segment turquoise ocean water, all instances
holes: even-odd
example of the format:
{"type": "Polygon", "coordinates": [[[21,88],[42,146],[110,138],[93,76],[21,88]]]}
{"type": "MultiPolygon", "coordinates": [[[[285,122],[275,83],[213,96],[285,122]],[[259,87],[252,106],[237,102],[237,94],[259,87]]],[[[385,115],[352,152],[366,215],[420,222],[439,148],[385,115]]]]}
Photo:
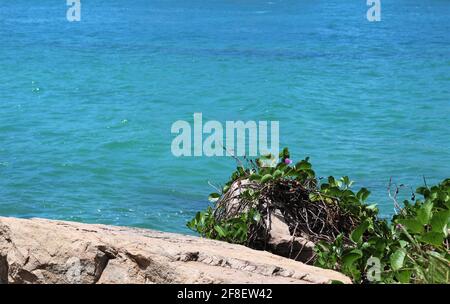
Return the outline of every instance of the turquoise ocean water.
{"type": "Polygon", "coordinates": [[[175,158],[171,153],[171,124],[179,119],[192,121],[193,112],[202,112],[204,120],[279,120],[281,145],[290,147],[294,161],[309,154],[319,176],[347,175],[372,191],[372,201],[380,204],[383,215],[392,214],[392,205],[385,192],[390,175],[398,182],[414,187],[421,186],[424,175],[430,184],[450,176],[450,2],[445,0],[382,0],[382,22],[371,23],[366,20],[366,0],[270,1],[183,1],[179,0],[155,1],[82,1],[81,22],[66,21],[66,0],[16,1],[0,0],[0,215],[24,217],[41,217],[144,227],[169,231],[186,232],[185,221],[207,204],[207,195],[213,191],[208,182],[223,183],[235,166],[230,158],[175,158]]]}

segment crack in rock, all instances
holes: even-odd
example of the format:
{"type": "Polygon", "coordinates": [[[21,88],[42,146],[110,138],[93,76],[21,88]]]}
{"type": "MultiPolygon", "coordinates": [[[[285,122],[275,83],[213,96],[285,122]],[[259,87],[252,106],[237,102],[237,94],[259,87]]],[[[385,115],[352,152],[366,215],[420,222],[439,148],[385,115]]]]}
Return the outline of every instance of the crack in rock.
{"type": "Polygon", "coordinates": [[[8,284],[8,277],[9,267],[7,259],[7,255],[0,255],[0,284],[8,284]]]}
{"type": "Polygon", "coordinates": [[[151,259],[144,256],[140,254],[136,254],[136,255],[129,252],[125,252],[126,256],[135,263],[136,263],[141,270],[146,270],[152,262],[151,259]]]}
{"type": "Polygon", "coordinates": [[[93,282],[94,284],[98,282],[102,275],[110,260],[116,258],[118,253],[114,248],[101,245],[101,246],[96,247],[99,251],[95,257],[94,261],[95,261],[94,281],[93,282]]]}

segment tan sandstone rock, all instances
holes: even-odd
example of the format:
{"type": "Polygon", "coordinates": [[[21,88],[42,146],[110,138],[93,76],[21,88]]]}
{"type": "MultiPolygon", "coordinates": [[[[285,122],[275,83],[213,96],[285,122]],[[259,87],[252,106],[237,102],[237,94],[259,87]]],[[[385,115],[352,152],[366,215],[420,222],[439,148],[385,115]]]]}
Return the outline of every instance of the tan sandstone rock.
{"type": "Polygon", "coordinates": [[[143,229],[88,224],[40,219],[21,219],[0,217],[0,283],[328,283],[335,279],[350,284],[350,279],[340,273],[307,265],[262,251],[257,251],[238,245],[195,237],[143,229]]]}

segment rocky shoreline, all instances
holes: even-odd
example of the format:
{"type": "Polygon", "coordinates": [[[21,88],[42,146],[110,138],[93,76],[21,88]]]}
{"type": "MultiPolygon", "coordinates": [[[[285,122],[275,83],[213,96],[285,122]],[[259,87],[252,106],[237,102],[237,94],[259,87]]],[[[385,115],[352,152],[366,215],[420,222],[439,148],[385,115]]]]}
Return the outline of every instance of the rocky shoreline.
{"type": "Polygon", "coordinates": [[[39,284],[68,283],[72,284],[161,283],[281,283],[327,284],[335,280],[345,283],[351,283],[350,279],[340,273],[311,266],[266,252],[253,250],[243,246],[196,237],[143,229],[40,219],[24,219],[0,217],[0,283],[34,283],[39,284]]]}

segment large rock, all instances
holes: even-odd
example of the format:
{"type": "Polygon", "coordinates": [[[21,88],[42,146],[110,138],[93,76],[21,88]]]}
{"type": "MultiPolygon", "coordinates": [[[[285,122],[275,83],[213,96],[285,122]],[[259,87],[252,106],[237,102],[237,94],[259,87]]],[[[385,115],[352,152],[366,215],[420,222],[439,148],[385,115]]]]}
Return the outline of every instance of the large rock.
{"type": "Polygon", "coordinates": [[[340,273],[307,265],[262,251],[257,251],[238,245],[195,237],[134,228],[87,224],[39,219],[21,219],[0,217],[0,283],[7,283],[328,283],[335,279],[350,284],[349,279],[340,273]]]}

